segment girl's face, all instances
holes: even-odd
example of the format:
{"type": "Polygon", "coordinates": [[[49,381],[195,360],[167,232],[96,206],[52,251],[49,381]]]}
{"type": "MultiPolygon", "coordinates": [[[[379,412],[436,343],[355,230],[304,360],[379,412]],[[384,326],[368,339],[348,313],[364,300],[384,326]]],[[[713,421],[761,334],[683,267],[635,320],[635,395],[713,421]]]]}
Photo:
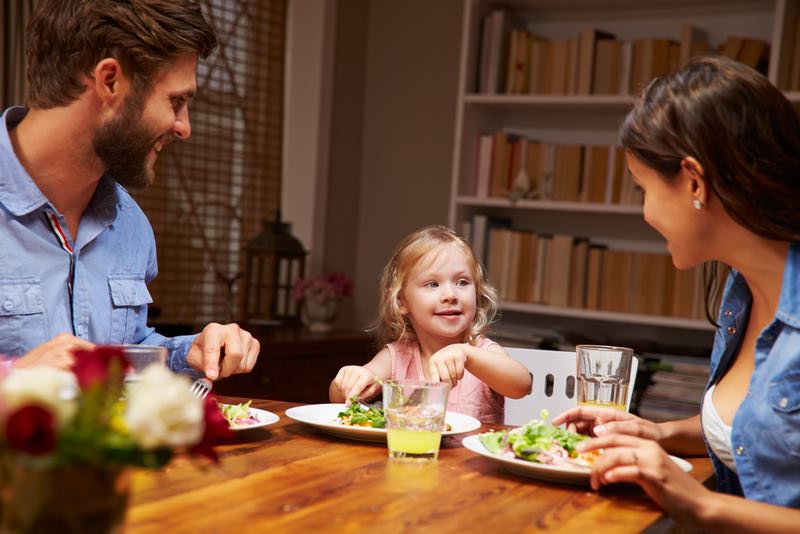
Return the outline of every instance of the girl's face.
{"type": "Polygon", "coordinates": [[[399,296],[401,312],[408,316],[418,338],[422,339],[427,336],[461,342],[461,336],[473,323],[476,312],[476,285],[467,253],[455,244],[447,243],[438,246],[423,257],[410,271],[404,287],[399,296]]]}
{"type": "Polygon", "coordinates": [[[677,269],[684,270],[709,259],[703,243],[706,242],[704,226],[698,219],[699,211],[694,208],[692,203],[694,199],[692,182],[688,172],[683,169],[673,181],[666,181],[654,170],[643,163],[628,152],[626,156],[629,169],[635,182],[644,192],[644,204],[643,209],[644,219],[667,240],[667,246],[672,256],[673,263],[677,269]]]}

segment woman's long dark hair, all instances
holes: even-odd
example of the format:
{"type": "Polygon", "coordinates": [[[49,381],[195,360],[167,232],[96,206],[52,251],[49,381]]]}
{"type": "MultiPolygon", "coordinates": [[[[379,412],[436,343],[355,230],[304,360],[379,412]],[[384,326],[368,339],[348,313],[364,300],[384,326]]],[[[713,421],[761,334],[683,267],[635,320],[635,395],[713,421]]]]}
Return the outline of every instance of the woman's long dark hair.
{"type": "MultiPolygon", "coordinates": [[[[643,90],[621,127],[620,138],[623,148],[667,180],[676,178],[684,157],[694,157],[703,168],[706,185],[734,221],[756,234],[769,239],[784,241],[800,241],[800,121],[790,102],[760,73],[731,59],[715,56],[703,56],[692,59],[678,71],[655,79],[643,90]]],[[[715,325],[715,311],[725,277],[721,275],[716,261],[704,266],[706,303],[706,315],[715,325]]]]}

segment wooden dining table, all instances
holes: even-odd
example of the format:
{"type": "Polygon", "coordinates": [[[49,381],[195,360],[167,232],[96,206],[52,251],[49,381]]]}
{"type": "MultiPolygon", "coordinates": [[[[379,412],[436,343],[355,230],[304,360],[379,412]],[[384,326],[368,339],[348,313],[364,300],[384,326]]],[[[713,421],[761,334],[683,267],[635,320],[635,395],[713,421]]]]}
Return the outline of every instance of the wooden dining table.
{"type": "MultiPolygon", "coordinates": [[[[462,447],[461,436],[444,437],[438,460],[419,465],[388,460],[385,443],[367,443],[330,436],[317,428],[287,418],[284,411],[298,403],[254,399],[252,406],[275,413],[281,418],[273,425],[239,432],[235,442],[219,447],[220,460],[216,465],[180,455],[161,471],[135,471],[132,481],[131,499],[125,527],[127,533],[226,532],[390,533],[403,532],[530,532],[627,533],[661,529],[669,519],[641,489],[632,485],[609,486],[596,493],[587,487],[548,482],[509,473],[498,463],[462,447]]],[[[693,467],[689,474],[705,484],[714,478],[709,458],[687,458],[693,467]]],[[[222,398],[223,403],[240,403],[246,399],[222,398]]],[[[502,426],[485,425],[477,433],[502,426]]]]}

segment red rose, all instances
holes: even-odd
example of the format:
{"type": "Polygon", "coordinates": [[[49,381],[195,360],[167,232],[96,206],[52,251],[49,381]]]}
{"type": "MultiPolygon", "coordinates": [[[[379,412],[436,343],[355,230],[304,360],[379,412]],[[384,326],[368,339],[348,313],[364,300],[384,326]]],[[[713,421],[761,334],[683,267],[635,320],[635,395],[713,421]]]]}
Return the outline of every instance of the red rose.
{"type": "Polygon", "coordinates": [[[81,388],[86,390],[96,383],[109,381],[109,372],[112,362],[116,362],[120,371],[118,379],[120,384],[130,365],[124,357],[124,352],[121,347],[97,345],[92,349],[78,349],[74,351],[75,362],[72,369],[77,378],[81,388]]]}
{"type": "Polygon", "coordinates": [[[201,441],[190,449],[191,453],[204,456],[216,462],[218,461],[218,456],[213,448],[216,445],[233,439],[235,435],[230,429],[228,422],[219,410],[216,399],[212,396],[209,396],[204,399],[204,422],[205,424],[204,433],[201,441]]]}
{"type": "Polygon", "coordinates": [[[11,448],[25,452],[32,455],[44,455],[54,451],[56,443],[54,424],[54,417],[49,411],[38,405],[27,405],[12,413],[7,419],[5,431],[6,439],[11,448]]]}

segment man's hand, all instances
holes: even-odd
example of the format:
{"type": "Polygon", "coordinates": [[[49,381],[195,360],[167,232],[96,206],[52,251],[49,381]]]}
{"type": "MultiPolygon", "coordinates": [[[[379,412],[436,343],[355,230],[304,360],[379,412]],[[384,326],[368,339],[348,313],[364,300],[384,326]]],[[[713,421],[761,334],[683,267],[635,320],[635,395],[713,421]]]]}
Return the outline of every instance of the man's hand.
{"type": "Polygon", "coordinates": [[[94,344],[66,333],[62,333],[50,340],[37,346],[25,355],[13,361],[12,368],[22,368],[38,366],[49,366],[64,370],[70,370],[74,362],[73,350],[79,348],[92,349],[94,344]]]}
{"type": "Polygon", "coordinates": [[[225,325],[210,322],[195,339],[187,355],[187,363],[195,369],[204,371],[207,378],[213,380],[239,373],[245,373],[251,371],[255,364],[260,350],[260,343],[248,332],[233,323],[225,325]],[[220,359],[223,353],[225,358],[220,359]]]}

